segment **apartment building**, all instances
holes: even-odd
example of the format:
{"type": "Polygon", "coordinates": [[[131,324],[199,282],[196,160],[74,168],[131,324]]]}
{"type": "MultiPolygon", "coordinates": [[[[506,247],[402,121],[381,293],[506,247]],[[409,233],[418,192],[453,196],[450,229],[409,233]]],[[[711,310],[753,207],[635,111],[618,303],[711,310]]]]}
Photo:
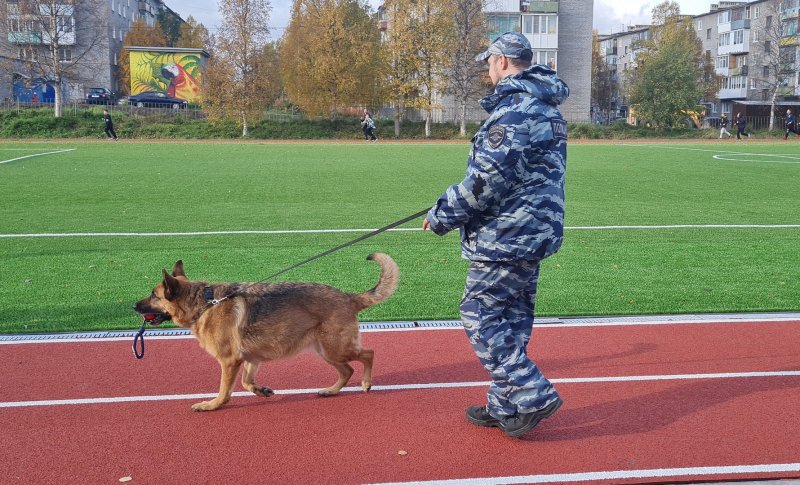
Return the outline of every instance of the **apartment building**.
{"type": "Polygon", "coordinates": [[[60,62],[67,67],[62,84],[63,102],[81,101],[89,87],[102,87],[117,91],[119,87],[117,72],[119,56],[123,40],[135,20],[142,19],[150,26],[154,26],[160,13],[180,18],[159,0],[4,0],[0,5],[0,16],[4,21],[0,23],[0,100],[53,102],[53,79],[35,66],[50,48],[53,42],[57,42],[60,62]],[[51,23],[49,17],[57,17],[57,31],[46,28],[51,23]]]}
{"type": "MultiPolygon", "coordinates": [[[[708,107],[706,120],[715,121],[722,113],[732,116],[739,112],[751,116],[767,117],[774,97],[777,104],[784,106],[800,105],[800,52],[798,30],[800,19],[800,0],[757,0],[753,1],[723,1],[711,5],[709,12],[686,18],[691,21],[704,50],[714,60],[716,73],[721,79],[715,100],[700,100],[708,107]]],[[[625,97],[627,74],[636,68],[636,53],[643,47],[636,41],[649,36],[649,26],[638,26],[623,32],[601,36],[601,50],[618,84],[614,97],[612,117],[626,117],[629,110],[629,100],[625,97]]]]}

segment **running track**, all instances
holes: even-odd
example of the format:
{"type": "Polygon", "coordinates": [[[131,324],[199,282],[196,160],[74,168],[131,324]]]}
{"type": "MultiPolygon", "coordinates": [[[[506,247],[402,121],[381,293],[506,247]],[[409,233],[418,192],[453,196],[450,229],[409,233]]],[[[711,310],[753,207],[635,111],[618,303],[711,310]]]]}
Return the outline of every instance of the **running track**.
{"type": "MultiPolygon", "coordinates": [[[[368,395],[354,390],[333,398],[317,398],[314,391],[334,382],[335,371],[310,353],[262,366],[259,382],[279,392],[268,399],[237,393],[226,407],[211,413],[191,413],[189,405],[217,392],[219,368],[190,338],[148,338],[145,359],[134,360],[128,340],[65,342],[26,342],[0,345],[0,482],[25,484],[102,483],[184,484],[205,483],[371,483],[464,480],[456,483],[628,483],[758,479],[800,476],[800,320],[762,320],[626,325],[543,324],[535,329],[530,352],[563,396],[566,405],[522,440],[505,438],[498,430],[473,427],[462,418],[465,406],[485,402],[486,377],[460,329],[364,332],[362,341],[376,352],[374,388],[368,395]]],[[[350,386],[357,386],[361,376],[358,367],[350,386]]]]}

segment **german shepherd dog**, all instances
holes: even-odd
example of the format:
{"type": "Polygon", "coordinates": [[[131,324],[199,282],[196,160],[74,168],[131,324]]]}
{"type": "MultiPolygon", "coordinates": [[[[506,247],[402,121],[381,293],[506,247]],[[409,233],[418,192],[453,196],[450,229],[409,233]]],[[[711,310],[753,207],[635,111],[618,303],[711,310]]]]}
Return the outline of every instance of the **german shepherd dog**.
{"type": "Polygon", "coordinates": [[[335,384],[318,392],[319,396],[335,396],[344,387],[354,372],[349,362],[357,360],[363,364],[362,388],[366,393],[371,387],[371,375],[374,351],[362,348],[359,335],[359,312],[390,297],[397,288],[399,273],[396,263],[385,253],[373,253],[367,258],[380,264],[381,272],[377,285],[369,291],[355,294],[345,293],[331,286],[313,283],[284,282],[269,284],[229,283],[209,284],[203,281],[191,281],[186,277],[181,259],[175,263],[171,275],[163,269],[163,281],[154,288],[151,295],[134,304],[134,310],[143,315],[146,321],[154,325],[170,320],[182,327],[190,329],[202,348],[218,360],[222,370],[219,393],[215,399],[194,404],[193,411],[212,411],[229,401],[239,368],[243,364],[242,384],[245,389],[259,396],[268,397],[274,393],[270,388],[256,385],[255,378],[261,362],[289,357],[305,349],[311,349],[337,370],[339,377],[335,384]],[[214,305],[207,300],[212,296],[223,301],[214,305]]]}

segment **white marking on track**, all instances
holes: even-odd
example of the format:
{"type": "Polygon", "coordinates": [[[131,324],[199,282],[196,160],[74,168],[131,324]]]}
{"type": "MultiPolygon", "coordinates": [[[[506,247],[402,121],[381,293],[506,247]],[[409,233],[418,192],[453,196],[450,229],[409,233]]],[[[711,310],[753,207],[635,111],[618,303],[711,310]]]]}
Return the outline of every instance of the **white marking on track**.
{"type": "MultiPolygon", "coordinates": [[[[562,378],[549,379],[552,383],[561,384],[610,383],[615,382],[641,382],[685,380],[762,378],[785,377],[800,377],[800,371],[772,371],[770,372],[750,372],[728,373],[623,376],[586,377],[562,378]]],[[[0,408],[20,408],[74,405],[86,405],[160,401],[210,399],[216,397],[217,393],[199,393],[189,394],[135,396],[50,400],[0,402],[0,408]]],[[[383,391],[485,387],[489,385],[488,381],[465,382],[422,383],[387,385],[374,385],[370,391],[383,391]]],[[[279,389],[273,391],[278,395],[317,394],[320,389],[279,389]]],[[[232,392],[232,397],[255,397],[252,393],[245,391],[232,392]]],[[[343,388],[341,392],[363,392],[361,387],[352,386],[343,388]]]]}
{"type": "Polygon", "coordinates": [[[63,153],[73,151],[77,149],[63,149],[55,151],[42,153],[38,153],[24,156],[0,161],[0,164],[9,163],[11,162],[29,158],[43,156],[63,153]]]}

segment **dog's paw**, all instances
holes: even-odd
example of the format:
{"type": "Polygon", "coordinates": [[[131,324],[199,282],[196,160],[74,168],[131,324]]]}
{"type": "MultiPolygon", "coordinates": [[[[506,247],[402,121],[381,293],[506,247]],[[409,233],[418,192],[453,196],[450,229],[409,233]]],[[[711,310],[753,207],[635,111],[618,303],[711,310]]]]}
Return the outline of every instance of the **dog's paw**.
{"type": "Polygon", "coordinates": [[[274,392],[271,388],[267,387],[254,387],[253,391],[252,391],[255,395],[263,397],[269,397],[275,394],[274,393],[274,392]]]}
{"type": "Polygon", "coordinates": [[[218,408],[220,406],[212,401],[205,401],[192,405],[191,409],[197,412],[208,411],[212,411],[218,408]]]}
{"type": "Polygon", "coordinates": [[[362,388],[365,393],[369,392],[371,388],[371,382],[366,382],[362,381],[362,388]]]}
{"type": "Polygon", "coordinates": [[[323,397],[331,397],[335,396],[339,394],[339,391],[337,391],[330,389],[323,389],[318,392],[318,396],[323,397]]]}

